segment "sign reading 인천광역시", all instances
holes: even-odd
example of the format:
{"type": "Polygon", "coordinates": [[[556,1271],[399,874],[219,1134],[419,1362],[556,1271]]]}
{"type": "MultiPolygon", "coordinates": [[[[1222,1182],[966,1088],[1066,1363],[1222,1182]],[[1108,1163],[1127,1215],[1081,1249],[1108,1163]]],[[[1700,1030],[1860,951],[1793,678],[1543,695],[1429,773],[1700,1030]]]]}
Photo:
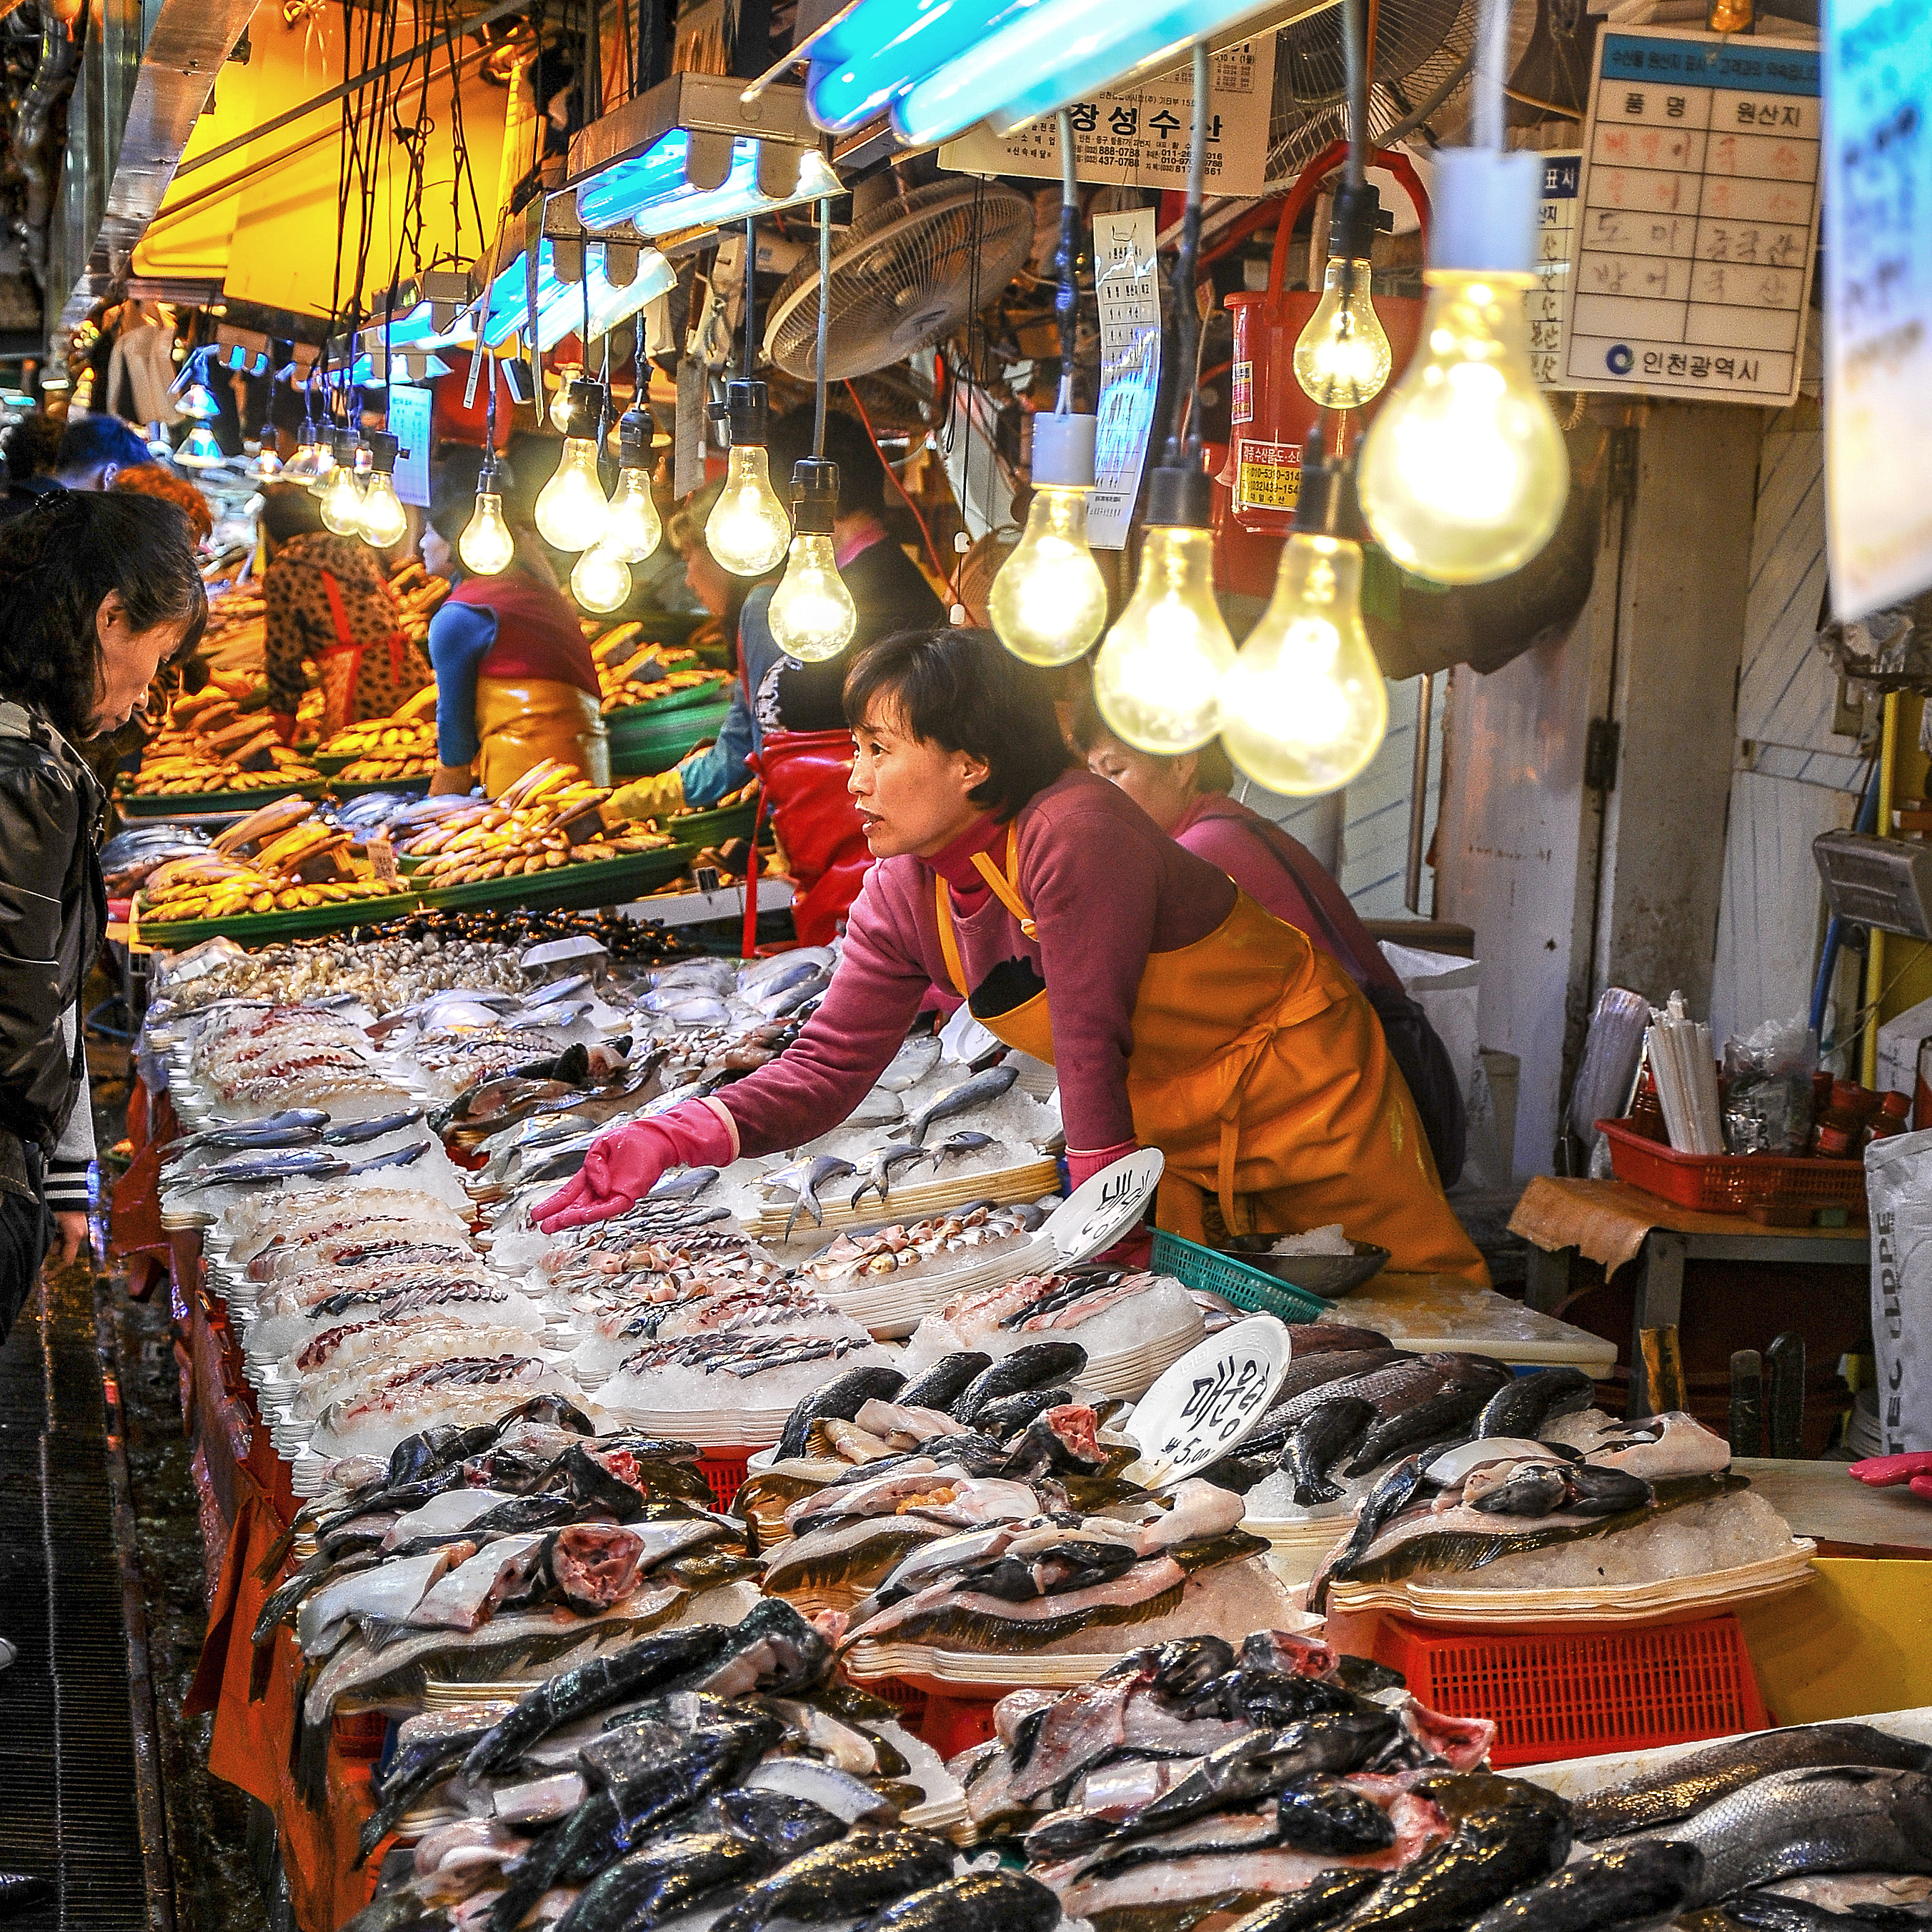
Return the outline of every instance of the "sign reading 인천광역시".
{"type": "Polygon", "coordinates": [[[1582,158],[1581,151],[1548,152],[1543,155],[1544,178],[1538,213],[1538,250],[1534,286],[1526,294],[1532,374],[1539,387],[1564,387],[1563,367],[1582,158]]]}
{"type": "Polygon", "coordinates": [[[1782,405],[1796,400],[1817,232],[1821,129],[1818,54],[1803,45],[1666,28],[1606,29],[1600,37],[1586,134],[1562,387],[1782,405]]]}
{"type": "Polygon", "coordinates": [[[1932,345],[1927,325],[1932,302],[1932,0],[1833,0],[1822,52],[1829,141],[1826,152],[1825,296],[1826,521],[1832,609],[1840,619],[1858,617],[1914,594],[1932,584],[1932,490],[1928,490],[1928,450],[1932,448],[1932,345]]]}
{"type": "MultiPolygon", "coordinates": [[[[1136,88],[1070,104],[1077,179],[1089,184],[1181,190],[1186,185],[1192,94],[1191,62],[1136,88]]],[[[1265,188],[1276,38],[1270,33],[1222,49],[1210,56],[1210,88],[1203,168],[1204,191],[1213,195],[1258,196],[1265,188]]],[[[940,148],[940,166],[962,172],[1060,179],[1061,172],[1057,116],[1048,115],[1003,139],[982,123],[940,148]]]]}

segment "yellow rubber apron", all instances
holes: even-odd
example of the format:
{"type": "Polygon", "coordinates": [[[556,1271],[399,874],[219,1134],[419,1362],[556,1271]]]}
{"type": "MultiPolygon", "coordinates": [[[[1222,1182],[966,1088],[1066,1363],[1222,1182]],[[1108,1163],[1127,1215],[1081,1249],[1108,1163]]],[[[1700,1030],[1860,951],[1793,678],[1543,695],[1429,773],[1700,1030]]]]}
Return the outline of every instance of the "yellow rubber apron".
{"type": "Polygon", "coordinates": [[[592,784],[610,784],[608,740],[597,700],[573,685],[562,681],[530,678],[496,679],[484,675],[476,680],[476,722],[481,747],[476,768],[487,797],[495,799],[516,779],[548,758],[574,766],[592,784]]]}
{"type": "MultiPolygon", "coordinates": [[[[1156,1211],[1161,1227],[1197,1241],[1208,1235],[1210,1203],[1228,1234],[1298,1232],[1339,1222],[1351,1237],[1388,1248],[1394,1270],[1449,1274],[1486,1286],[1486,1267],[1448,1206],[1414,1103],[1388,1053],[1378,1021],[1353,982],[1302,934],[1242,895],[1220,927],[1190,946],[1148,955],[1136,994],[1126,1086],[1138,1138],[1166,1156],[1156,1211]]],[[[1051,1063],[1054,1059],[1048,990],[982,1023],[1006,1044],[1051,1063]]],[[[1036,928],[1017,884],[1017,829],[1010,826],[1004,872],[982,852],[973,862],[1029,938],[1036,928]]],[[[935,878],[937,920],[948,973],[958,993],[970,996],[945,880],[935,878]]]]}

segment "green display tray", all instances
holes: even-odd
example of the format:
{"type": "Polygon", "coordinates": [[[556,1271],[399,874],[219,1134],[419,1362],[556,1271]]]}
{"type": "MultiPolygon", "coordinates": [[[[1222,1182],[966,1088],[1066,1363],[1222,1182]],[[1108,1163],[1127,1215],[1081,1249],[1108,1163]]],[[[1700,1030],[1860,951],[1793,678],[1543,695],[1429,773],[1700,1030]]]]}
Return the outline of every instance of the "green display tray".
{"type": "Polygon", "coordinates": [[[171,922],[141,922],[138,932],[142,944],[181,951],[208,939],[224,935],[246,949],[262,946],[285,940],[316,938],[358,924],[374,923],[422,908],[424,897],[412,892],[401,893],[298,910],[226,916],[219,919],[171,922]]]}
{"type": "Polygon", "coordinates": [[[117,803],[123,814],[130,818],[165,819],[230,811],[250,811],[284,797],[294,796],[311,800],[320,799],[326,788],[325,782],[319,779],[304,785],[284,788],[264,787],[249,790],[165,795],[117,794],[117,803]]]}
{"type": "Polygon", "coordinates": [[[652,775],[669,769],[704,739],[715,736],[728,710],[728,701],[700,710],[692,709],[655,722],[650,728],[610,734],[610,752],[613,776],[621,778],[652,775]]]}
{"type": "Polygon", "coordinates": [[[524,908],[532,910],[587,908],[622,903],[650,891],[678,875],[688,862],[688,850],[674,846],[658,850],[546,869],[538,874],[521,874],[425,891],[422,902],[434,909],[524,908]]]}
{"type": "Polygon", "coordinates": [[[425,772],[415,776],[344,782],[338,778],[327,788],[338,801],[346,801],[382,792],[417,797],[427,796],[434,775],[425,772]]]}
{"type": "Polygon", "coordinates": [[[644,704],[623,706],[604,714],[606,727],[614,733],[619,728],[634,730],[646,722],[655,722],[688,710],[716,704],[722,699],[728,703],[729,682],[714,682],[690,686],[644,704]]]}
{"type": "Polygon", "coordinates": [[[755,817],[757,802],[755,797],[731,807],[668,818],[658,820],[658,830],[669,834],[680,847],[692,852],[718,844],[734,837],[750,837],[755,817]]]}
{"type": "Polygon", "coordinates": [[[316,753],[309,761],[326,776],[333,776],[356,761],[359,754],[316,753]]]}

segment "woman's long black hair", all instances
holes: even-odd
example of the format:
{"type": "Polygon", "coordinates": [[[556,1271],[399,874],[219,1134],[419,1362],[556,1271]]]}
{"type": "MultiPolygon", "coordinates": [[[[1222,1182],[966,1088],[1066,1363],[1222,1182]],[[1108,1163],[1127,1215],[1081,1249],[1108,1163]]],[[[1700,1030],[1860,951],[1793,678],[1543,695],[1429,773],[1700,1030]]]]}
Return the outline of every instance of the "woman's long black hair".
{"type": "Polygon", "coordinates": [[[848,721],[856,730],[874,697],[882,698],[898,711],[912,734],[950,751],[962,751],[988,764],[988,777],[968,795],[972,802],[1004,820],[1010,818],[1076,762],[1061,732],[1047,675],[1012,656],[990,630],[941,627],[890,635],[868,646],[855,660],[844,683],[843,702],[848,721]]]}
{"type": "Polygon", "coordinates": [[[180,508],[164,499],[131,493],[63,492],[40,500],[34,508],[0,526],[0,694],[40,710],[70,741],[88,737],[104,681],[96,614],[110,594],[118,592],[135,632],[167,623],[185,626],[178,651],[192,648],[206,626],[207,605],[190,527],[180,508]]]}

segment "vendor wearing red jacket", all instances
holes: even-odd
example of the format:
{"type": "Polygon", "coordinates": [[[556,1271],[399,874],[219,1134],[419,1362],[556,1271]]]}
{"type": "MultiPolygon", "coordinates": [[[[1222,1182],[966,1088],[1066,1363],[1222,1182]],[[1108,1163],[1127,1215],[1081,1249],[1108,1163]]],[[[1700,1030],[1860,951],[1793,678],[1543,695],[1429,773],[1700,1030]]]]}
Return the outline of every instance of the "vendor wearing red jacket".
{"type": "Polygon", "coordinates": [[[850,786],[876,860],[853,908],[842,959],[818,1011],[790,1048],[722,1094],[606,1132],[592,1144],[581,1174],[535,1211],[550,1232],[626,1211],[671,1164],[726,1161],[798,1146],[843,1121],[884,1070],[933,983],[953,986],[1000,1040],[1054,1064],[1075,1184],[1143,1144],[1164,1151],[1160,1224],[1184,1235],[1300,1231],[1339,1221],[1352,1236],[1388,1247],[1394,1268],[1486,1281],[1484,1264],[1448,1207],[1418,1115],[1366,1000],[1334,962],[1162,832],[1124,794],[1072,763],[1040,675],[1010,657],[989,632],[945,628],[886,638],[854,662],[844,693],[857,748],[850,786]]]}

